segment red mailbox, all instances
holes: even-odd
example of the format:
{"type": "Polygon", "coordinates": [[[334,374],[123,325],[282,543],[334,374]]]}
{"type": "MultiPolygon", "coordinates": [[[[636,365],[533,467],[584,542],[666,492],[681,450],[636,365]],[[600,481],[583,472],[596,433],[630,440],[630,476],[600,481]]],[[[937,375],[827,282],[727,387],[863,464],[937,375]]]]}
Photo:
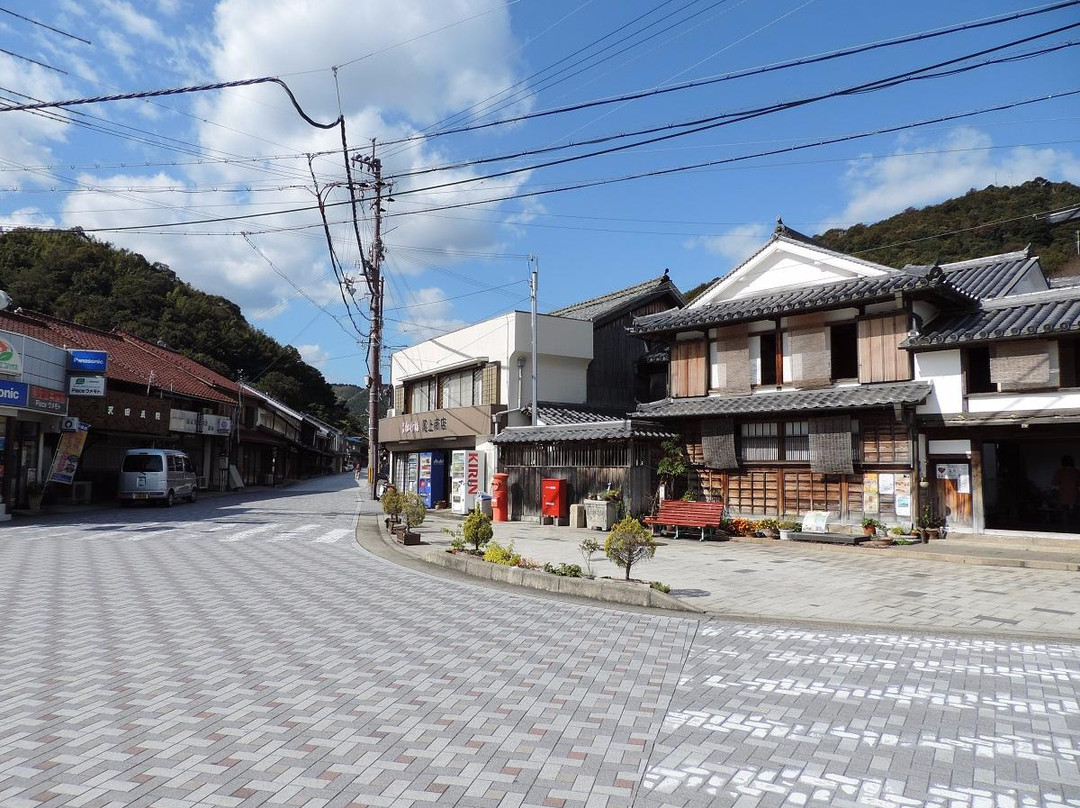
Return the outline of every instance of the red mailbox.
{"type": "Polygon", "coordinates": [[[558,523],[569,524],[569,506],[567,494],[567,481],[563,479],[543,479],[541,497],[541,516],[554,518],[558,523]]]}
{"type": "Polygon", "coordinates": [[[509,497],[508,474],[504,473],[495,473],[493,476],[492,487],[492,511],[493,521],[500,522],[508,521],[508,509],[509,497]]]}

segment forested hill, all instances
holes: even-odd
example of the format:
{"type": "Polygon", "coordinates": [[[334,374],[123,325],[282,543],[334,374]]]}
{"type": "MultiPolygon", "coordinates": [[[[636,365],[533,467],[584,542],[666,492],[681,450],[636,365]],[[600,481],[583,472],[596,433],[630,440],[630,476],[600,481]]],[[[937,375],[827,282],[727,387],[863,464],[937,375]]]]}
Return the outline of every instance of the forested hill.
{"type": "Polygon", "coordinates": [[[171,347],[235,380],[241,369],[247,381],[287,405],[340,424],[347,414],[320,371],[304,362],[295,347],[284,346],[247,322],[237,305],[223,297],[206,294],[179,279],[168,266],[147,261],[142,255],[108,245],[78,231],[48,232],[20,229],[0,233],[0,285],[18,306],[106,331],[118,328],[152,342],[162,340],[171,347]]]}
{"type": "MultiPolygon", "coordinates": [[[[1047,274],[1080,274],[1080,262],[1076,254],[1076,230],[1080,229],[1080,223],[1070,222],[1053,227],[1033,215],[1080,205],[1080,187],[1067,182],[1053,182],[1038,177],[1021,185],[1004,187],[990,186],[938,204],[919,209],[911,209],[873,224],[859,224],[846,229],[833,229],[812,238],[825,247],[899,269],[908,263],[925,265],[958,261],[1031,247],[1047,274]]],[[[686,292],[687,300],[692,300],[714,281],[710,280],[686,292]]]]}
{"type": "Polygon", "coordinates": [[[1067,270],[1077,273],[1075,231],[1080,228],[1076,221],[1052,227],[1033,215],[1080,205],[1080,187],[1067,182],[1053,182],[1037,178],[1018,186],[1003,187],[991,186],[923,209],[911,209],[871,225],[860,224],[846,229],[832,229],[813,238],[829,248],[893,267],[901,267],[908,263],[925,265],[957,261],[1020,249],[1030,244],[1048,276],[1067,270]]]}

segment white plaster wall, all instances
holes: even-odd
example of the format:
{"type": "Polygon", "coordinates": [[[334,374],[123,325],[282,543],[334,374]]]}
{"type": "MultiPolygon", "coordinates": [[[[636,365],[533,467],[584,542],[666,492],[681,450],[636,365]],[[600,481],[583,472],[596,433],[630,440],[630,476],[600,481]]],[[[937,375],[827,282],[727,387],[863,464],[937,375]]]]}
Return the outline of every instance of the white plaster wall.
{"type": "Polygon", "coordinates": [[[936,414],[949,413],[958,413],[963,411],[963,387],[961,369],[961,355],[959,350],[918,352],[914,356],[914,376],[916,380],[928,380],[932,382],[932,389],[927,401],[916,408],[916,414],[932,413],[936,414]]]}
{"type": "Polygon", "coordinates": [[[1037,393],[1006,393],[974,396],[968,399],[968,410],[973,413],[1043,411],[1049,411],[1069,409],[1080,409],[1080,392],[1071,391],[1056,391],[1037,393]]]}
{"type": "Polygon", "coordinates": [[[515,313],[510,313],[439,336],[394,353],[391,360],[392,380],[395,385],[401,384],[404,378],[423,375],[476,358],[485,357],[492,361],[505,360],[515,313]]]}

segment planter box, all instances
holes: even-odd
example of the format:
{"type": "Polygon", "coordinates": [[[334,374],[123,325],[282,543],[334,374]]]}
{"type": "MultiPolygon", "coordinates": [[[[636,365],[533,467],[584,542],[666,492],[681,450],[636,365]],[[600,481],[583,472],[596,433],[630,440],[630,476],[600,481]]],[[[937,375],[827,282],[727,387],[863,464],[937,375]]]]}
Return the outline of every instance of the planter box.
{"type": "Polygon", "coordinates": [[[419,533],[402,529],[401,531],[396,531],[395,534],[399,542],[406,546],[415,546],[421,544],[421,536],[419,533]]]}
{"type": "Polygon", "coordinates": [[[593,500],[585,499],[584,504],[586,519],[586,526],[590,529],[597,529],[609,532],[617,520],[619,503],[603,500],[593,500]]]}

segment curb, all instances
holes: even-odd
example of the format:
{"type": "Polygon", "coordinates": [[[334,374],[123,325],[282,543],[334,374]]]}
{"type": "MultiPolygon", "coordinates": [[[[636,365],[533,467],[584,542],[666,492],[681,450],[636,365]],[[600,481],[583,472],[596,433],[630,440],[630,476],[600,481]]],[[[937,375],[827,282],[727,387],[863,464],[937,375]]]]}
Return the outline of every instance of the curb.
{"type": "MultiPolygon", "coordinates": [[[[398,554],[414,561],[454,571],[477,579],[494,581],[518,587],[606,603],[665,610],[701,615],[708,614],[705,610],[643,584],[629,584],[613,579],[597,580],[560,576],[533,570],[494,564],[469,556],[460,556],[437,550],[414,554],[403,549],[387,532],[381,520],[377,517],[375,526],[382,542],[398,554]]],[[[357,519],[356,531],[360,530],[360,523],[357,519]]]]}
{"type": "MultiPolygon", "coordinates": [[[[959,553],[934,553],[902,548],[880,548],[873,550],[874,555],[888,557],[962,564],[973,566],[992,566],[1076,572],[1080,570],[1080,563],[1048,560],[968,555],[963,554],[962,549],[958,547],[959,553]]],[[[852,548],[844,545],[810,542],[795,542],[798,546],[820,550],[843,553],[851,552],[852,548]]],[[[766,546],[777,546],[778,540],[753,537],[729,537],[728,541],[766,546]]]]}

